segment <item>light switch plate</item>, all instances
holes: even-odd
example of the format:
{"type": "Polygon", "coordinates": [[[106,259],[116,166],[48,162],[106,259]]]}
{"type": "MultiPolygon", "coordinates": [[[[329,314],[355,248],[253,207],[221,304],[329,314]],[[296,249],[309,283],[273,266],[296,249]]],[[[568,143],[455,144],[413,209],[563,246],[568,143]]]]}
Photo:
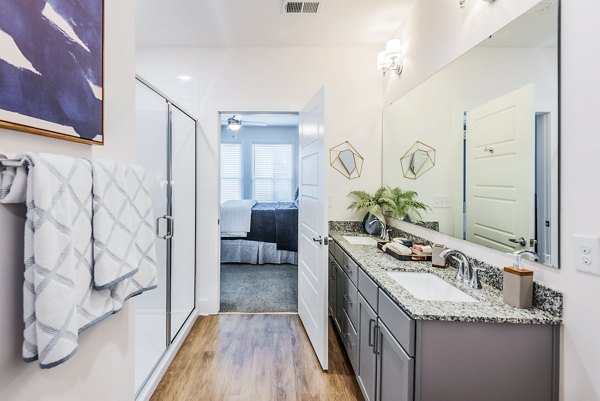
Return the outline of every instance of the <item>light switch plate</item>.
{"type": "Polygon", "coordinates": [[[600,276],[600,236],[595,236],[575,234],[574,236],[575,250],[575,259],[576,270],[600,276]]]}
{"type": "Polygon", "coordinates": [[[447,195],[434,195],[432,208],[450,208],[451,206],[451,196],[447,195]]]}

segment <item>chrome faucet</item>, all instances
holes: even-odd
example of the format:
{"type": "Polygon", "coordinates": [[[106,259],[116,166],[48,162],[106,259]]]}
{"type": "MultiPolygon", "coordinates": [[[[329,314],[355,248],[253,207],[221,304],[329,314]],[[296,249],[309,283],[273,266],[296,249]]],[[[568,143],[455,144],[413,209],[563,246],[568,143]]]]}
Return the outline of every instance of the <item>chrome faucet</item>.
{"type": "Polygon", "coordinates": [[[455,255],[459,258],[453,256],[459,263],[458,272],[457,270],[456,280],[468,285],[472,288],[481,289],[482,287],[480,280],[479,275],[480,268],[474,267],[469,259],[465,254],[460,251],[451,249],[448,249],[440,253],[440,257],[446,257],[450,255],[455,255]]]}
{"type": "Polygon", "coordinates": [[[539,261],[540,259],[539,255],[535,252],[530,250],[519,250],[512,253],[517,257],[515,262],[515,266],[513,267],[520,268],[521,268],[521,258],[524,256],[528,256],[532,257],[534,261],[539,261]]]}
{"type": "Polygon", "coordinates": [[[381,231],[380,238],[385,241],[389,241],[389,234],[385,223],[382,221],[378,219],[376,220],[372,220],[369,224],[369,225],[373,225],[375,223],[379,223],[381,226],[381,231]]]}

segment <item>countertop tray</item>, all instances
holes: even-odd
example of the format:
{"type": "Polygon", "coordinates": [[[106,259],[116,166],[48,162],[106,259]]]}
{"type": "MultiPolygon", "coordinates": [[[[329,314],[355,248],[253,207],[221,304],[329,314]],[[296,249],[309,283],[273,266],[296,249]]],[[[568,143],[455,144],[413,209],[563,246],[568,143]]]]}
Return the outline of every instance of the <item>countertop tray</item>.
{"type": "MultiPolygon", "coordinates": [[[[401,261],[431,261],[431,256],[414,254],[408,255],[402,255],[397,253],[390,249],[386,249],[384,252],[397,259],[401,261]]],[[[387,242],[381,241],[377,241],[377,248],[381,250],[387,242]]]]}

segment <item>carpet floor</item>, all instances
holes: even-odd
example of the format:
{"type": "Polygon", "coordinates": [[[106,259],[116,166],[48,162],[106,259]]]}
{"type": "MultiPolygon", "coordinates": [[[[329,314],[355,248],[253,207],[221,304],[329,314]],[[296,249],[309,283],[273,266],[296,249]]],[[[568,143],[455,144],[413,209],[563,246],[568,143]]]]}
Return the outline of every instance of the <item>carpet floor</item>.
{"type": "Polygon", "coordinates": [[[220,312],[258,313],[265,312],[297,312],[298,294],[298,279],[297,266],[289,264],[277,265],[273,264],[259,265],[237,264],[221,264],[221,289],[220,312]]]}

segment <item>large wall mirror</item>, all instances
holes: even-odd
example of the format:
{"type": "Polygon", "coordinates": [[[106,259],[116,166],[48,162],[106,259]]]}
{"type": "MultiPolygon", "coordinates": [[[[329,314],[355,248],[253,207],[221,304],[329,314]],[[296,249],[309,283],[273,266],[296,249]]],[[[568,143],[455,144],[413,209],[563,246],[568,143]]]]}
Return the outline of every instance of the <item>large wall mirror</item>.
{"type": "Polygon", "coordinates": [[[420,216],[410,216],[438,228],[440,232],[507,253],[529,249],[539,254],[539,262],[550,266],[559,267],[559,106],[558,48],[559,9],[558,0],[541,2],[386,108],[383,120],[383,184],[418,192],[418,199],[432,208],[420,216]],[[424,151],[414,151],[416,143],[425,144],[424,151]],[[434,164],[426,150],[435,149],[434,164]]]}

